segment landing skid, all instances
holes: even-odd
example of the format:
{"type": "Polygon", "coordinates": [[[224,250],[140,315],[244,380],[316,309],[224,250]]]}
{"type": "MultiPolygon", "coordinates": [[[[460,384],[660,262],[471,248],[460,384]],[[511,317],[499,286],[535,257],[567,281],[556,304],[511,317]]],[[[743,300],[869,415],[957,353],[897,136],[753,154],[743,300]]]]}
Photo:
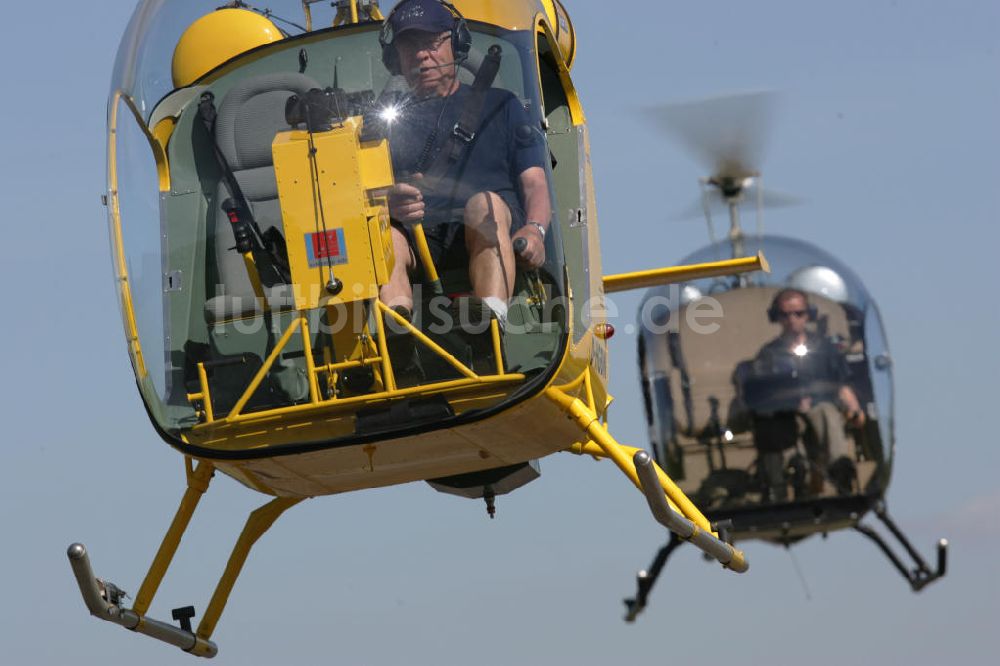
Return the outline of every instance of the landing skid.
{"type": "Polygon", "coordinates": [[[180,626],[148,618],[146,614],[173,558],[202,495],[206,492],[214,471],[212,464],[203,461],[196,466],[187,459],[187,487],[174,518],[137,594],[132,608],[125,608],[122,604],[127,595],[114,584],[96,578],[91,567],[87,550],[82,544],[73,543],[67,553],[85,603],[90,613],[96,617],[177,647],[196,656],[213,658],[219,649],[210,639],[253,545],[287,509],[301,502],[302,498],[277,497],[251,513],[233,549],[228,562],[197,628],[192,630],[191,619],[196,613],[191,606],[174,609],[173,616],[180,626]]]}
{"type": "MultiPolygon", "coordinates": [[[[123,608],[121,604],[126,595],[116,586],[96,578],[93,572],[86,549],[82,544],[74,543],[69,548],[67,553],[86,605],[91,614],[96,617],[177,647],[189,653],[208,658],[214,657],[218,651],[217,645],[212,641],[201,638],[191,631],[190,617],[186,617],[182,627],[177,627],[168,623],[146,617],[132,609],[123,608]]],[[[175,617],[180,618],[175,611],[175,617]]]]}
{"type": "MultiPolygon", "coordinates": [[[[908,568],[881,535],[869,526],[861,524],[853,525],[854,529],[871,539],[882,551],[900,573],[908,582],[914,592],[918,592],[928,585],[946,574],[948,540],[940,539],[937,545],[937,568],[932,571],[925,561],[890,517],[883,502],[878,502],[873,509],[874,513],[882,522],[906,551],[915,565],[912,569],[908,568]]],[[[646,607],[649,595],[673,551],[685,541],[673,531],[669,540],[657,553],[648,569],[639,571],[637,575],[637,591],[634,597],[625,599],[626,613],[624,618],[626,622],[633,622],[646,607]]]]}
{"type": "Polygon", "coordinates": [[[937,566],[935,571],[931,570],[925,561],[890,517],[883,502],[878,502],[874,508],[874,513],[882,522],[906,551],[915,565],[913,569],[908,569],[880,534],[867,525],[857,524],[854,529],[871,539],[882,551],[894,566],[910,585],[914,592],[918,592],[928,585],[946,574],[948,541],[944,539],[939,540],[937,546],[937,566]]]}
{"type": "MultiPolygon", "coordinates": [[[[253,545],[285,511],[305,498],[276,497],[250,514],[211,599],[197,628],[192,630],[193,607],[176,608],[172,614],[179,626],[148,618],[146,614],[173,558],[191,518],[214,473],[213,464],[204,461],[196,464],[189,457],[186,462],[187,487],[174,518],[139,590],[132,608],[123,607],[125,595],[116,585],[99,580],[94,576],[85,547],[77,542],[69,547],[68,555],[87,608],[94,616],[175,646],[200,657],[214,657],[219,649],[210,639],[253,545]]],[[[575,422],[584,438],[565,451],[572,453],[610,459],[644,495],[654,519],[669,530],[677,543],[688,541],[729,570],[739,573],[747,572],[749,566],[743,552],[732,545],[721,525],[713,525],[644,450],[621,445],[611,435],[597,412],[588,368],[575,381],[546,389],[545,394],[549,401],[575,422]]],[[[642,593],[642,606],[654,579],[642,593]]]]}
{"type": "Polygon", "coordinates": [[[674,533],[671,533],[668,543],[660,548],[648,569],[639,571],[637,575],[637,591],[635,597],[623,599],[626,607],[625,622],[633,623],[637,617],[646,607],[648,596],[651,591],[668,559],[675,549],[682,544],[683,540],[674,533]]]}

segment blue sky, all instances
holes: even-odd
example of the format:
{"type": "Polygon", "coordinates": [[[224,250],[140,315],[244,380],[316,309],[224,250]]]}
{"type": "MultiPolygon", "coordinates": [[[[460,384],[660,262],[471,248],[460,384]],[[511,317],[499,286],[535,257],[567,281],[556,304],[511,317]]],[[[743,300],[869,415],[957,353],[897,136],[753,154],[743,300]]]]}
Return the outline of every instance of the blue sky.
{"type": "MultiPolygon", "coordinates": [[[[573,74],[588,114],[606,273],[670,264],[706,242],[703,223],[667,221],[696,197],[701,168],[646,120],[643,110],[656,104],[748,90],[775,89],[783,96],[763,171],[768,185],[803,198],[804,204],[766,214],[767,230],[816,242],[852,267],[880,303],[896,364],[897,458],[888,498],[893,514],[927,556],[940,535],[953,541],[950,576],[915,596],[871,544],[851,532],[811,539],[792,550],[808,582],[808,597],[785,550],[759,543],[745,544],[752,572],[740,577],[703,562],[691,548],[677,553],[638,624],[623,625],[621,600],[664,537],[640,497],[611,465],[565,455],[544,459],[542,479],[500,500],[498,520],[487,521],[482,505],[437,494],[423,484],[311,500],[289,512],[257,546],[216,632],[222,664],[606,664],[611,660],[839,664],[985,663],[997,649],[1000,579],[993,554],[1000,545],[1000,448],[993,442],[999,321],[992,267],[1000,239],[996,183],[1000,181],[999,4],[912,2],[603,3],[566,1],[581,44],[573,74]]],[[[189,656],[87,617],[64,555],[70,541],[87,542],[98,573],[135,592],[182,491],[182,459],[154,436],[134,387],[114,298],[103,207],[105,103],[113,58],[133,3],[59,3],[10,5],[2,55],[4,144],[0,168],[6,222],[3,276],[12,305],[1,327],[8,371],[2,407],[6,480],[0,487],[1,562],[6,576],[0,631],[6,662],[22,664],[192,663],[189,656]]],[[[158,618],[187,603],[203,609],[247,512],[265,500],[220,477],[201,506],[152,612],[158,618]]],[[[612,427],[622,442],[645,443],[633,338],[620,329],[612,344],[612,427]]],[[[631,322],[640,294],[615,299],[624,321],[631,322]]]]}

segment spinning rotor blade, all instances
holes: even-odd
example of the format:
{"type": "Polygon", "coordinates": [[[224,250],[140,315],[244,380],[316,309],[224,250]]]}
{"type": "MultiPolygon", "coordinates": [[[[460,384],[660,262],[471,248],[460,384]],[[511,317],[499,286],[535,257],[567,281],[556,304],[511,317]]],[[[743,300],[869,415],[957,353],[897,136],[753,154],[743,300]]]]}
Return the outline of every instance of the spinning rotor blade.
{"type": "Polygon", "coordinates": [[[755,175],[763,157],[777,95],[770,91],[759,92],[710,98],[705,100],[676,104],[670,104],[651,109],[646,113],[658,126],[678,138],[696,158],[711,169],[713,178],[739,178],[755,175]]]}
{"type": "MultiPolygon", "coordinates": [[[[800,198],[780,192],[764,190],[762,197],[762,204],[765,209],[774,209],[800,205],[804,201],[800,198]]],[[[668,218],[669,221],[676,222],[704,218],[704,203],[699,199],[668,218]]],[[[722,217],[727,214],[729,204],[717,190],[710,190],[708,199],[709,205],[709,214],[722,217]]],[[[753,208],[757,203],[757,197],[755,191],[748,191],[741,202],[743,206],[753,208]]]]}

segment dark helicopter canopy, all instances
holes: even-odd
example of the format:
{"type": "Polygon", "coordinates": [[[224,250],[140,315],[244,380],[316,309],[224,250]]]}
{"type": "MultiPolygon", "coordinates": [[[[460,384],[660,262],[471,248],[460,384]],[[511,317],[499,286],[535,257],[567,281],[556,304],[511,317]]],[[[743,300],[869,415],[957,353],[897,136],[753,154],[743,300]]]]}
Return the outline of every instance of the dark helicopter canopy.
{"type": "MultiPolygon", "coordinates": [[[[707,279],[648,290],[640,309],[639,359],[652,450],[660,463],[690,495],[709,509],[712,519],[734,517],[737,534],[786,540],[852,523],[885,491],[889,478],[893,446],[893,391],[890,359],[878,307],[853,270],[827,252],[808,243],[786,237],[766,236],[743,239],[747,255],[763,251],[773,271],[768,274],[707,279]],[[789,341],[789,319],[776,312],[776,296],[786,287],[806,292],[808,302],[805,344],[789,341]],[[861,423],[835,442],[818,431],[843,430],[850,419],[861,423]],[[857,401],[842,395],[846,386],[857,401]]],[[[731,257],[729,242],[720,242],[701,249],[680,260],[682,264],[710,262],[731,257]]]]}

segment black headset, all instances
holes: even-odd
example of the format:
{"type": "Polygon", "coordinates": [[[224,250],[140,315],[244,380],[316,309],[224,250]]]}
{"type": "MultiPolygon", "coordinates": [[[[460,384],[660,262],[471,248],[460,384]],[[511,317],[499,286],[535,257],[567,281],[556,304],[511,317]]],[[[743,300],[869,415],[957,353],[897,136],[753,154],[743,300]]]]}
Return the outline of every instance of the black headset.
{"type": "MultiPolygon", "coordinates": [[[[465,19],[458,9],[452,4],[443,0],[437,1],[448,10],[455,19],[451,29],[451,40],[453,53],[456,64],[461,64],[468,56],[471,47],[472,37],[465,19]]],[[[396,75],[401,74],[398,54],[394,45],[395,37],[391,22],[393,15],[402,7],[408,4],[414,0],[401,0],[393,9],[384,21],[379,36],[379,42],[382,49],[382,63],[391,74],[396,75]]]]}
{"type": "Polygon", "coordinates": [[[801,296],[807,305],[808,321],[812,322],[817,319],[818,313],[816,306],[810,303],[807,295],[804,291],[794,288],[784,288],[775,295],[767,311],[768,321],[772,323],[779,323],[781,320],[781,312],[779,309],[779,302],[789,295],[793,294],[801,296]]]}

